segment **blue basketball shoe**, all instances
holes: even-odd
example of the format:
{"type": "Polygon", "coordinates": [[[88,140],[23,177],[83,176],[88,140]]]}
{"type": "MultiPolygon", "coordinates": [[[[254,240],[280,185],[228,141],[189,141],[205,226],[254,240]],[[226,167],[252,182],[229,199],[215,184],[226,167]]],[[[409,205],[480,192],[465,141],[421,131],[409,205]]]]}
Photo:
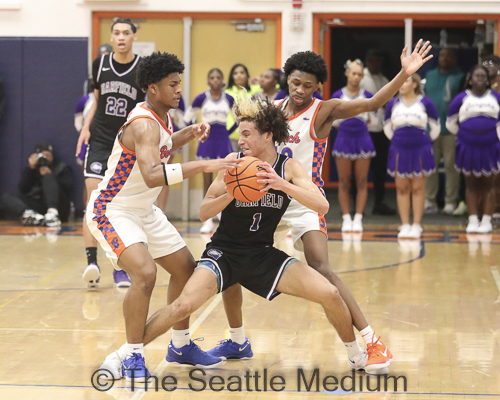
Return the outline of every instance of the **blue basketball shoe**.
{"type": "Polygon", "coordinates": [[[145,365],[145,359],[141,354],[137,353],[131,353],[123,362],[123,374],[127,381],[144,382],[151,376],[145,365]]]}
{"type": "Polygon", "coordinates": [[[245,342],[243,344],[239,344],[234,342],[230,339],[223,340],[219,342],[218,346],[208,351],[207,353],[213,356],[221,358],[225,360],[232,360],[241,359],[239,360],[249,359],[253,357],[253,352],[248,338],[245,338],[245,342]]]}
{"type": "MultiPolygon", "coordinates": [[[[168,347],[168,351],[166,357],[166,361],[170,363],[177,363],[175,364],[194,366],[200,368],[213,368],[219,366],[225,361],[220,358],[210,355],[205,352],[191,340],[189,344],[179,348],[174,347],[171,341],[168,347]]],[[[196,340],[203,340],[203,338],[195,339],[196,340]]]]}

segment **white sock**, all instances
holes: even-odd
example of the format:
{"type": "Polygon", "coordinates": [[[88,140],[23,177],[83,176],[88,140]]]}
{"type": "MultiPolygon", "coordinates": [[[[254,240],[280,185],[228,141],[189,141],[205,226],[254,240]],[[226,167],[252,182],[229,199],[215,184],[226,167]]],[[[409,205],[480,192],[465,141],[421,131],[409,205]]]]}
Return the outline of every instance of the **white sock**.
{"type": "Polygon", "coordinates": [[[375,341],[376,339],[374,335],[374,332],[370,325],[368,325],[368,326],[361,330],[360,333],[362,336],[366,344],[367,347],[369,343],[370,344],[373,343],[374,339],[375,341]]]}
{"type": "MultiPolygon", "coordinates": [[[[469,215],[469,220],[468,218],[469,223],[479,223],[478,216],[476,215],[469,215]]],[[[484,217],[483,218],[484,220],[484,217]]]]}
{"type": "Polygon", "coordinates": [[[363,215],[358,213],[357,212],[354,216],[354,221],[358,221],[361,222],[363,217],[363,215]]]}
{"type": "Polygon", "coordinates": [[[352,360],[355,356],[361,353],[363,353],[363,351],[360,347],[357,341],[356,340],[352,342],[344,342],[344,344],[348,353],[348,357],[352,360]]]}
{"type": "Polygon", "coordinates": [[[141,354],[144,358],[144,347],[143,343],[133,344],[127,343],[127,354],[125,358],[129,356],[130,354],[135,353],[141,354]]]}
{"type": "Polygon", "coordinates": [[[490,224],[491,222],[491,215],[483,215],[482,217],[481,224],[490,224]]]}
{"type": "Polygon", "coordinates": [[[190,337],[189,328],[184,330],[179,330],[171,329],[171,337],[172,343],[175,348],[180,348],[190,344],[190,337]]]}
{"type": "Polygon", "coordinates": [[[233,328],[229,327],[230,339],[234,342],[240,344],[244,344],[246,339],[245,331],[244,329],[244,325],[240,326],[242,327],[237,328],[233,328]]]}
{"type": "Polygon", "coordinates": [[[351,221],[351,215],[349,214],[344,214],[342,217],[344,221],[347,220],[347,221],[351,221]]]}

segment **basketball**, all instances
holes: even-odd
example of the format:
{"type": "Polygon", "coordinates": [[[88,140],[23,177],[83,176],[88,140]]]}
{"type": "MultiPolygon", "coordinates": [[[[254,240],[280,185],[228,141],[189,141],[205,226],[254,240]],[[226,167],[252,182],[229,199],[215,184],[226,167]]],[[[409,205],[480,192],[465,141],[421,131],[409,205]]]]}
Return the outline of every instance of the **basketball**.
{"type": "Polygon", "coordinates": [[[259,172],[266,172],[263,168],[258,166],[262,161],[254,157],[244,157],[238,167],[232,170],[226,170],[224,178],[227,187],[227,191],[233,195],[238,200],[242,202],[254,202],[260,200],[265,194],[265,192],[259,192],[265,185],[256,182],[260,178],[255,175],[259,172]]]}

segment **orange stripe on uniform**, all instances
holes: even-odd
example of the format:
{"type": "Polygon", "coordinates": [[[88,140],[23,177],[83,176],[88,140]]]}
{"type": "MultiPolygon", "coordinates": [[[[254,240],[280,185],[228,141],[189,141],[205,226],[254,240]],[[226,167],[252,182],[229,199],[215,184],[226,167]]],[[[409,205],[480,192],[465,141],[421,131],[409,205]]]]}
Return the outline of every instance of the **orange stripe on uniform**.
{"type": "Polygon", "coordinates": [[[318,214],[319,219],[320,231],[322,232],[328,237],[326,222],[325,218],[323,214],[318,214]]]}

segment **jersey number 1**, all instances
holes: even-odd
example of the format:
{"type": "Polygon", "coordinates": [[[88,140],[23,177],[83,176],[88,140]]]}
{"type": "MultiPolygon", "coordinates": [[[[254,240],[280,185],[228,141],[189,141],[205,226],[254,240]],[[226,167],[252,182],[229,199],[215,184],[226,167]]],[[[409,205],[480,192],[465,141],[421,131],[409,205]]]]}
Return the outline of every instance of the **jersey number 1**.
{"type": "Polygon", "coordinates": [[[259,225],[261,218],[262,214],[261,213],[257,213],[253,215],[253,222],[249,230],[254,232],[258,230],[259,229],[259,225]]]}

